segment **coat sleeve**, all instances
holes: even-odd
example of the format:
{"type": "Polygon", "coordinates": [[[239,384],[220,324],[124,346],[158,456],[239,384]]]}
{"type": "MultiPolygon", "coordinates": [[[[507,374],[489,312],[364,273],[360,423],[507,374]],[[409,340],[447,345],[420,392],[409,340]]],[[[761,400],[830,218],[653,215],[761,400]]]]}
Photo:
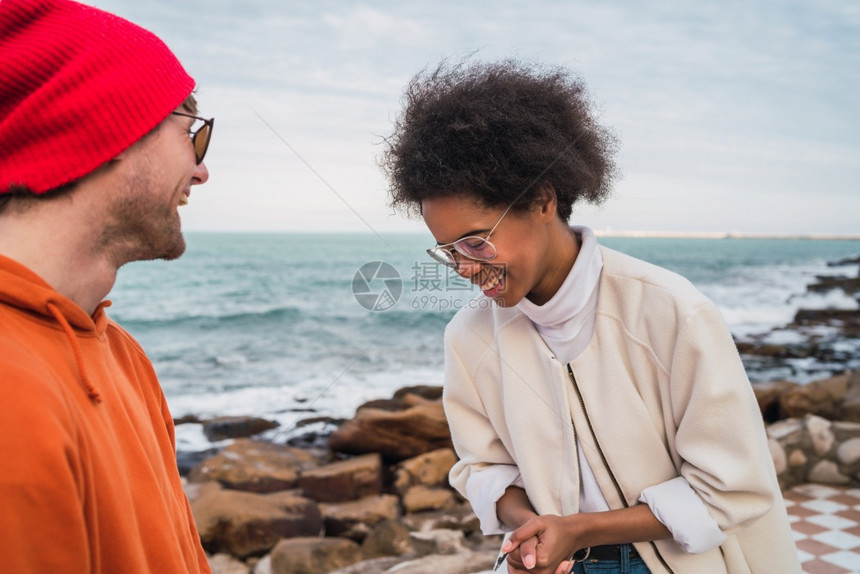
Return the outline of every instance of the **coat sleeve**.
{"type": "Polygon", "coordinates": [[[3,466],[0,480],[0,572],[16,572],[41,573],[62,572],[71,574],[91,571],[81,489],[77,481],[81,471],[72,419],[62,399],[40,383],[44,374],[33,372],[24,364],[0,360],[0,460],[3,466]]]}
{"type": "MultiPolygon", "coordinates": [[[[482,532],[486,535],[510,531],[497,518],[496,503],[508,486],[515,485],[523,487],[519,471],[488,417],[483,400],[476,388],[474,379],[463,360],[453,340],[450,330],[446,330],[445,343],[445,379],[443,402],[452,437],[452,441],[459,460],[452,468],[449,475],[450,484],[469,501],[481,524],[482,532]]],[[[482,376],[489,377],[493,375],[482,371],[482,376]]]]}
{"type": "Polygon", "coordinates": [[[676,343],[670,371],[671,404],[676,423],[675,445],[680,461],[681,474],[706,505],[708,512],[724,532],[730,532],[764,515],[778,500],[778,486],[772,461],[767,445],[764,424],[751,387],[733,340],[716,306],[709,302],[700,305],[683,320],[676,343]]]}

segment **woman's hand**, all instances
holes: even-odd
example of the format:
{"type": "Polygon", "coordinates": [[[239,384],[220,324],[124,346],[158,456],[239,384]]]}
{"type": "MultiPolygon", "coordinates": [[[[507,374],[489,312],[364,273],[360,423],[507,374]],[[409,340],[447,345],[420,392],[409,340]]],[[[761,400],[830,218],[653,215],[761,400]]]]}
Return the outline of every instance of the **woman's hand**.
{"type": "Polygon", "coordinates": [[[554,515],[534,516],[522,522],[520,527],[514,530],[502,546],[502,552],[508,552],[509,573],[546,574],[568,574],[572,566],[570,559],[577,550],[593,546],[665,539],[672,535],[665,526],[658,521],[647,505],[639,504],[628,508],[603,512],[574,514],[562,517],[554,515]]]}
{"type": "Polygon", "coordinates": [[[501,551],[509,553],[507,559],[509,574],[567,574],[570,570],[569,560],[573,553],[580,548],[572,524],[576,520],[575,516],[562,517],[554,515],[544,515],[532,518],[514,531],[502,546],[501,551]]]}

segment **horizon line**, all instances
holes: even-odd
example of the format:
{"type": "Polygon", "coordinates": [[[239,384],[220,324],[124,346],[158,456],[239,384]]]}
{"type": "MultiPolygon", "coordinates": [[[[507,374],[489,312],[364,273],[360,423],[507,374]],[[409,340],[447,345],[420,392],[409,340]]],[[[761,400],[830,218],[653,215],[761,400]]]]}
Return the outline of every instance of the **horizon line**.
{"type": "MultiPolygon", "coordinates": [[[[804,233],[717,231],[680,231],[658,230],[624,230],[600,229],[592,228],[596,237],[643,238],[714,239],[794,239],[817,240],[860,240],[860,233],[854,234],[849,233],[813,232],[804,233]]],[[[281,234],[356,234],[363,235],[372,233],[362,230],[277,230],[273,229],[263,230],[249,230],[235,229],[231,230],[203,229],[190,229],[183,233],[192,233],[281,234]]],[[[383,235],[405,234],[419,235],[425,232],[414,230],[382,231],[383,235]]]]}

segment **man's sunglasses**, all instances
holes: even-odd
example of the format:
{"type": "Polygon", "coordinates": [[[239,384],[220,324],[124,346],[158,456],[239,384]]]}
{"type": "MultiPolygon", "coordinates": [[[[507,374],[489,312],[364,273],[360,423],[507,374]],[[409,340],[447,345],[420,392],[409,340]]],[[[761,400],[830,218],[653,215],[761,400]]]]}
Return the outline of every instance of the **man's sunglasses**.
{"type": "Polygon", "coordinates": [[[214,122],[214,118],[207,119],[197,116],[185,113],[173,111],[172,114],[180,116],[192,118],[203,122],[201,126],[195,130],[189,130],[196,157],[196,164],[199,165],[203,160],[207,151],[211,138],[214,122]]]}

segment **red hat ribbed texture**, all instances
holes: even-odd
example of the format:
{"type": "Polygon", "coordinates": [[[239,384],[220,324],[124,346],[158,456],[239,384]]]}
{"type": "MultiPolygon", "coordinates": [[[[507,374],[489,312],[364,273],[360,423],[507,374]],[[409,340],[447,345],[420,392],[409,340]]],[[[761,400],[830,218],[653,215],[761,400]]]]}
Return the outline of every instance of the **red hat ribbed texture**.
{"type": "Polygon", "coordinates": [[[9,192],[12,185],[22,186],[35,193],[41,194],[82,177],[116,156],[154,128],[185,100],[194,88],[194,82],[167,46],[152,33],[126,20],[89,6],[67,0],[0,0],[0,194],[9,192]]]}

